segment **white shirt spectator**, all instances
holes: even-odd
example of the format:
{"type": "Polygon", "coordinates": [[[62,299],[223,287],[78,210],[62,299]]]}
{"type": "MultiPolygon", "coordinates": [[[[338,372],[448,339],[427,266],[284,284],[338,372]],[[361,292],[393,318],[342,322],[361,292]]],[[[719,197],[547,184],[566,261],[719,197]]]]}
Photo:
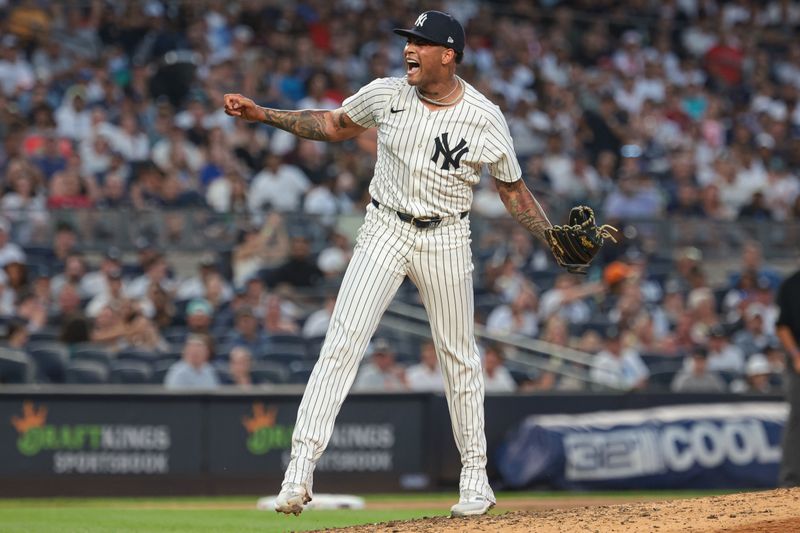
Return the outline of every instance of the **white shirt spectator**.
{"type": "Polygon", "coordinates": [[[439,392],[444,390],[444,381],[440,370],[438,366],[432,369],[425,364],[419,363],[409,367],[406,371],[407,381],[410,389],[416,391],[420,391],[439,392]]]}
{"type": "Polygon", "coordinates": [[[329,310],[325,308],[312,312],[305,321],[302,330],[302,336],[306,338],[318,337],[326,334],[330,320],[331,314],[329,310]]]}
{"type": "Polygon", "coordinates": [[[195,368],[184,361],[178,361],[170,367],[165,377],[164,384],[167,389],[208,389],[215,388],[220,384],[215,370],[210,364],[206,363],[199,368],[195,368]]]}
{"type": "Polygon", "coordinates": [[[516,383],[507,368],[500,366],[494,370],[493,376],[489,376],[484,368],[483,374],[485,387],[485,391],[488,393],[501,392],[514,392],[516,389],[516,383]]]}
{"type": "Polygon", "coordinates": [[[6,59],[0,59],[0,88],[5,95],[10,97],[16,94],[20,90],[31,90],[35,80],[33,70],[22,54],[17,54],[17,56],[13,61],[6,59]]]}
{"type": "Polygon", "coordinates": [[[535,313],[531,311],[524,312],[521,318],[521,324],[515,324],[512,310],[509,305],[501,305],[492,310],[487,319],[486,327],[488,332],[494,335],[521,335],[529,337],[535,337],[538,333],[538,326],[537,317],[535,313]]]}
{"type": "Polygon", "coordinates": [[[74,108],[73,103],[76,93],[70,94],[69,92],[64,98],[60,107],[56,110],[55,115],[57,126],[58,135],[74,140],[80,141],[89,136],[92,130],[91,119],[90,112],[86,109],[78,110],[74,108]]]}
{"type": "Polygon", "coordinates": [[[709,350],[707,361],[709,371],[724,371],[738,373],[743,373],[745,362],[745,356],[741,349],[732,344],[727,344],[720,349],[715,351],[709,350]]]}
{"type": "Polygon", "coordinates": [[[21,263],[25,263],[26,256],[21,247],[16,244],[8,241],[5,245],[0,246],[0,268],[2,268],[6,265],[13,262],[21,263]]]}
{"type": "Polygon", "coordinates": [[[629,349],[623,349],[619,357],[606,350],[599,352],[594,358],[590,374],[592,378],[596,383],[622,389],[631,389],[643,379],[649,377],[649,371],[636,350],[629,349]]]}
{"type": "Polygon", "coordinates": [[[302,171],[297,166],[282,164],[275,173],[265,169],[258,173],[254,178],[250,187],[248,197],[248,206],[251,212],[260,212],[263,206],[267,204],[273,209],[284,212],[298,211],[304,194],[310,189],[311,183],[302,171]]]}

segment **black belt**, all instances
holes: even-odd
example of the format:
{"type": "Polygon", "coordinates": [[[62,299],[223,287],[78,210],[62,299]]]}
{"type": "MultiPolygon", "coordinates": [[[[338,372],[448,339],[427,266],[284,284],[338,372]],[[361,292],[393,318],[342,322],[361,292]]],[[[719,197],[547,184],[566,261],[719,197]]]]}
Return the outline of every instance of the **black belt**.
{"type": "MultiPolygon", "coordinates": [[[[439,226],[445,218],[440,216],[432,217],[415,217],[412,215],[398,211],[392,209],[402,221],[409,223],[419,228],[433,228],[439,226]]],[[[376,200],[372,198],[371,202],[376,208],[380,208],[381,204],[376,200]]],[[[469,211],[464,211],[460,213],[460,218],[463,219],[468,215],[469,211]]]]}

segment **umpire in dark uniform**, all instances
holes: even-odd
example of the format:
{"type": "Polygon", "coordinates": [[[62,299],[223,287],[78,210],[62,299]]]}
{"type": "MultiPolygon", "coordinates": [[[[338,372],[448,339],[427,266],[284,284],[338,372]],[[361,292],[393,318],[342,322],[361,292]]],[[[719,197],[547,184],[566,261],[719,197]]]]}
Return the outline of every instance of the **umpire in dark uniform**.
{"type": "Polygon", "coordinates": [[[780,485],[784,487],[800,486],[800,269],[784,281],[779,290],[777,298],[780,313],[777,323],[777,333],[788,355],[788,362],[786,372],[786,395],[790,408],[789,414],[784,431],[782,446],[783,456],[780,471],[780,485]]]}

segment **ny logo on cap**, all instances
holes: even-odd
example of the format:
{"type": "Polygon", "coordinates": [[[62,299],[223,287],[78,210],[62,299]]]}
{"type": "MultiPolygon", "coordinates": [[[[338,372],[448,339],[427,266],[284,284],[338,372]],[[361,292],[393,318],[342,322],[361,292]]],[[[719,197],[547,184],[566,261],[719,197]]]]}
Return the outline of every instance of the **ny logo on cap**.
{"type": "Polygon", "coordinates": [[[417,19],[414,25],[415,26],[422,27],[424,24],[427,18],[427,13],[422,13],[417,19]]]}

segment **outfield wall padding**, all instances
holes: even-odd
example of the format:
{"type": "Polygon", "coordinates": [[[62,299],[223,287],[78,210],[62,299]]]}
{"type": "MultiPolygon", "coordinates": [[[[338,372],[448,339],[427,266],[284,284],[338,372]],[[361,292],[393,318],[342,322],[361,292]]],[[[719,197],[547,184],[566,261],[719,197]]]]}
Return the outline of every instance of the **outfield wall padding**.
{"type": "MultiPolygon", "coordinates": [[[[0,390],[0,497],[25,496],[192,495],[275,493],[291,448],[291,435],[302,389],[286,387],[260,392],[171,393],[157,387],[135,388],[97,386],[72,388],[56,387],[5,387],[0,390]]],[[[456,487],[460,463],[451,432],[446,403],[442,395],[410,393],[406,394],[351,394],[342,408],[331,443],[317,468],[314,488],[321,492],[424,490],[456,487]]],[[[494,452],[506,435],[530,414],[577,413],[691,403],[715,403],[753,400],[754,396],[719,394],[541,394],[487,396],[485,404],[490,477],[495,474],[494,452]]],[[[779,396],[758,396],[759,400],[781,401],[779,396]]]]}

